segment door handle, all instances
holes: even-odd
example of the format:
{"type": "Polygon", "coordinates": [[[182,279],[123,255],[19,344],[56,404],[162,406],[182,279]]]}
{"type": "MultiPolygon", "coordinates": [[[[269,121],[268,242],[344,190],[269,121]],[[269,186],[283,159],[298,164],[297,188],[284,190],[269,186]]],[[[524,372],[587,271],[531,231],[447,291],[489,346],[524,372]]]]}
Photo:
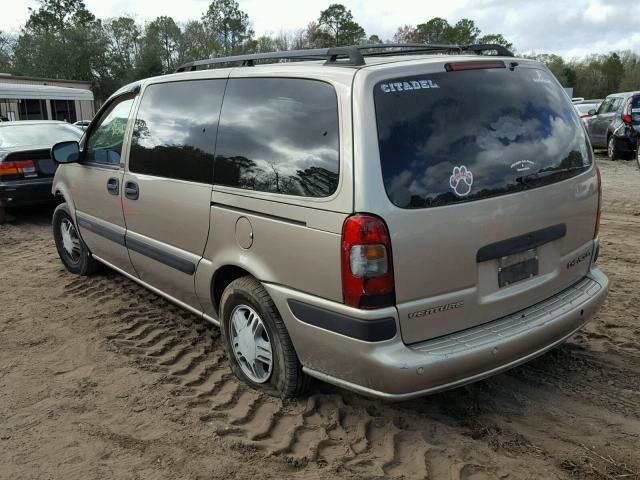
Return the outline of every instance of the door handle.
{"type": "Polygon", "coordinates": [[[107,184],[107,189],[110,194],[118,196],[119,192],[119,182],[117,178],[109,178],[107,184]]]}
{"type": "Polygon", "coordinates": [[[126,182],[125,183],[125,194],[126,198],[133,200],[137,200],[139,197],[139,188],[137,184],[137,183],[129,181],[128,181],[126,182]]]}

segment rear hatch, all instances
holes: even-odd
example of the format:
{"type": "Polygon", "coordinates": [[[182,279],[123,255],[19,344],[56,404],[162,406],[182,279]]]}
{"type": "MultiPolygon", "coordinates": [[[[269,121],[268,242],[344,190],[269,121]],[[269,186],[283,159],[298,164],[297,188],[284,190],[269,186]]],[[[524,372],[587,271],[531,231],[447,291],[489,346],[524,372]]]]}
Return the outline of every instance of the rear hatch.
{"type": "Polygon", "coordinates": [[[498,60],[452,63],[443,62],[434,67],[432,62],[424,73],[397,74],[376,82],[373,93],[382,175],[386,194],[392,205],[382,214],[391,234],[396,300],[404,343],[415,343],[479,325],[534,305],[580,280],[587,273],[593,251],[593,240],[598,204],[598,183],[591,152],[578,116],[569,98],[547,70],[531,65],[514,65],[498,60]]]}

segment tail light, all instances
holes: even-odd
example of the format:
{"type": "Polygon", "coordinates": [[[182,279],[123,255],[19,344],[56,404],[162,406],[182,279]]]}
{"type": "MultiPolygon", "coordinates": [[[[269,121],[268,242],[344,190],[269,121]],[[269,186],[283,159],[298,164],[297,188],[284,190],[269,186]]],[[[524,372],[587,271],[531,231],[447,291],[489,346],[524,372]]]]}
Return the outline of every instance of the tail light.
{"type": "Polygon", "coordinates": [[[602,191],[602,183],[601,174],[599,169],[596,164],[597,179],[598,183],[598,202],[596,220],[594,234],[594,239],[598,237],[601,218],[602,191]]]}
{"type": "Polygon", "coordinates": [[[633,97],[629,97],[626,102],[623,109],[622,114],[622,118],[623,122],[627,124],[631,124],[632,122],[632,113],[631,109],[632,107],[633,97]]]}
{"type": "Polygon", "coordinates": [[[20,161],[16,161],[0,162],[0,176],[5,178],[10,176],[19,177],[25,177],[25,178],[38,176],[36,170],[33,160],[24,160],[20,161]]]}
{"type": "Polygon", "coordinates": [[[395,303],[393,269],[390,239],[386,225],[380,218],[370,215],[357,214],[345,219],[342,231],[341,256],[343,297],[345,304],[356,308],[369,309],[391,306],[395,303]]]}

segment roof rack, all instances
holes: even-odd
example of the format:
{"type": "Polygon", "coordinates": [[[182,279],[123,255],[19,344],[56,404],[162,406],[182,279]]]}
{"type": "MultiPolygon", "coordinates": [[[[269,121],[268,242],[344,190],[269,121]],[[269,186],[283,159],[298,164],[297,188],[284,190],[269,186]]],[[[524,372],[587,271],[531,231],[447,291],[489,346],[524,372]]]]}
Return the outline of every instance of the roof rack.
{"type": "Polygon", "coordinates": [[[200,67],[209,67],[214,65],[239,63],[243,66],[255,66],[255,61],[268,60],[320,60],[325,59],[325,65],[350,66],[360,66],[365,65],[365,56],[382,56],[403,55],[421,53],[444,53],[449,54],[471,52],[480,55],[494,54],[493,52],[500,56],[513,56],[513,53],[500,44],[447,45],[412,43],[391,43],[389,44],[375,44],[313,49],[308,49],[263,53],[230,56],[193,61],[182,65],[175,72],[196,71],[200,67]]]}
{"type": "Polygon", "coordinates": [[[254,66],[256,61],[265,60],[317,60],[326,59],[328,63],[352,66],[365,65],[364,59],[357,47],[350,46],[348,47],[342,47],[285,51],[242,55],[231,56],[207,59],[189,62],[179,67],[176,72],[192,71],[196,70],[200,67],[229,63],[239,63],[243,66],[254,66]]]}

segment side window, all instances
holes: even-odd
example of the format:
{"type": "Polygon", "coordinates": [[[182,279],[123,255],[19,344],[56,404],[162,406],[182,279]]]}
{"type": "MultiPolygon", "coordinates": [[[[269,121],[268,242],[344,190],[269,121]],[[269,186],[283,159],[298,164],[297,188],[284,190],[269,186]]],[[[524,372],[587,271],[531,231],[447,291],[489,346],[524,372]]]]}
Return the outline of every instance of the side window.
{"type": "Polygon", "coordinates": [[[325,197],[334,193],[338,185],[339,165],[339,130],[337,97],[333,87],[326,83],[314,80],[274,78],[229,79],[222,110],[214,170],[214,183],[229,186],[253,190],[309,197],[325,197]]]}
{"type": "Polygon", "coordinates": [[[109,165],[119,165],[121,156],[124,137],[129,115],[133,102],[133,98],[131,97],[116,102],[107,112],[105,112],[97,125],[92,131],[87,141],[85,151],[85,161],[88,162],[109,165]]]}
{"type": "Polygon", "coordinates": [[[205,80],[183,81],[150,85],[145,89],[134,124],[129,161],[129,170],[133,172],[168,178],[185,180],[203,183],[212,183],[213,158],[220,111],[226,80],[224,80],[205,80]]]}
{"type": "Polygon", "coordinates": [[[607,113],[609,110],[613,101],[613,98],[606,98],[601,104],[598,110],[597,114],[600,114],[607,113]]]}
{"type": "Polygon", "coordinates": [[[623,102],[623,98],[619,97],[615,99],[609,111],[612,112],[618,112],[623,102]]]}

